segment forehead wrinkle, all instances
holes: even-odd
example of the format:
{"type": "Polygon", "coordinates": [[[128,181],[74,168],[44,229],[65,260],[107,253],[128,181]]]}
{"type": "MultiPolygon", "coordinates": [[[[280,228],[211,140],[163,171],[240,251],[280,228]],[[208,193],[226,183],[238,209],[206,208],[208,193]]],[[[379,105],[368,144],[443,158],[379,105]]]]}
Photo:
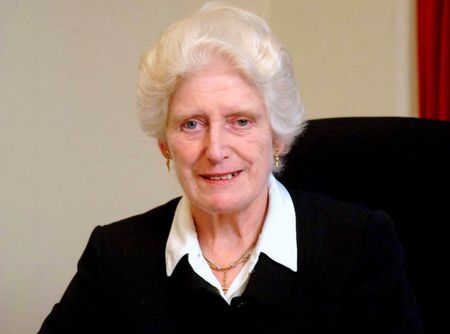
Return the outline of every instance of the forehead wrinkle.
{"type": "Polygon", "coordinates": [[[177,88],[172,95],[170,99],[169,112],[175,110],[178,117],[200,116],[205,117],[213,117],[215,112],[222,116],[226,116],[238,114],[250,114],[255,117],[257,115],[266,116],[267,112],[264,99],[261,95],[261,92],[253,85],[240,73],[233,70],[226,66],[219,66],[219,68],[209,68],[188,74],[180,80],[177,88]],[[241,85],[245,83],[245,89],[237,90],[233,88],[237,85],[241,85]],[[226,77],[222,81],[220,77],[226,77]]]}

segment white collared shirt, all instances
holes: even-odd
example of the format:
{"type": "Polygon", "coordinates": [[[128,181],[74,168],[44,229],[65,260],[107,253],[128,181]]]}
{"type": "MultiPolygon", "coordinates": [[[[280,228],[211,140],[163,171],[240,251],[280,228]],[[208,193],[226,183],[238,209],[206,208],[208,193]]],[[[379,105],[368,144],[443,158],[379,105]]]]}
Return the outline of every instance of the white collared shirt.
{"type": "Polygon", "coordinates": [[[297,271],[297,255],[296,218],[293,202],[287,190],[274,176],[270,174],[269,183],[269,202],[268,209],[264,224],[255,249],[249,259],[232,282],[226,294],[222,290],[221,284],[212,271],[204,258],[199,244],[195,226],[191,213],[190,203],[187,197],[183,196],[177,206],[167,242],[165,255],[167,276],[171,276],[177,264],[184,255],[188,254],[188,261],[194,272],[216,288],[230,305],[232,298],[242,295],[247,285],[250,275],[255,267],[261,251],[273,260],[295,272],[297,271]]]}

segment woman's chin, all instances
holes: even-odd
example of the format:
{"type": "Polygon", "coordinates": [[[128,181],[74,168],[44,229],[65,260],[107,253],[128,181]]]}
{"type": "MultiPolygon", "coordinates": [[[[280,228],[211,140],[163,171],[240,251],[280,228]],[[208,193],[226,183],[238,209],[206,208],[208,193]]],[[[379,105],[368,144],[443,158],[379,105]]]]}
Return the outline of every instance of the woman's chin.
{"type": "Polygon", "coordinates": [[[243,201],[241,201],[235,196],[214,195],[207,198],[207,199],[197,203],[191,203],[196,206],[203,211],[212,214],[232,214],[246,208],[244,204],[243,206],[243,201]]]}

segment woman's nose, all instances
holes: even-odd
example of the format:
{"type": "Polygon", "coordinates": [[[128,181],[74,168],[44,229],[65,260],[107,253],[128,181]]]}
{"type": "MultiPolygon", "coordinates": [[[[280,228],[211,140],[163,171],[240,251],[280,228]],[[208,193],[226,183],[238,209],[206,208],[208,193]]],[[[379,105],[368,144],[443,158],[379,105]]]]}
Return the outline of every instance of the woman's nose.
{"type": "Polygon", "coordinates": [[[209,127],[208,132],[206,146],[206,155],[209,161],[216,164],[221,162],[229,156],[229,139],[226,131],[223,125],[219,124],[214,124],[209,127]]]}

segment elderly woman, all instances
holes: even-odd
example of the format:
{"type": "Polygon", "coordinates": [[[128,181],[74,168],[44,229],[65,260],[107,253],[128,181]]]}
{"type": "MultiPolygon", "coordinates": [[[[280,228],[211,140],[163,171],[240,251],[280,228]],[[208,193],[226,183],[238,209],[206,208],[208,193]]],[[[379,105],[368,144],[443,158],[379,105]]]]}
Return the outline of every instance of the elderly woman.
{"type": "Polygon", "coordinates": [[[157,139],[168,168],[174,170],[184,191],[184,195],[146,213],[95,229],[80,261],[78,271],[61,300],[44,322],[40,333],[195,333],[199,332],[260,333],[417,333],[420,329],[415,302],[404,276],[401,265],[401,249],[387,215],[293,190],[287,190],[271,173],[282,169],[283,158],[303,128],[303,113],[289,55],[262,19],[249,12],[228,5],[208,4],[199,11],[171,26],[143,58],[140,71],[138,100],[144,129],[157,139]]]}

